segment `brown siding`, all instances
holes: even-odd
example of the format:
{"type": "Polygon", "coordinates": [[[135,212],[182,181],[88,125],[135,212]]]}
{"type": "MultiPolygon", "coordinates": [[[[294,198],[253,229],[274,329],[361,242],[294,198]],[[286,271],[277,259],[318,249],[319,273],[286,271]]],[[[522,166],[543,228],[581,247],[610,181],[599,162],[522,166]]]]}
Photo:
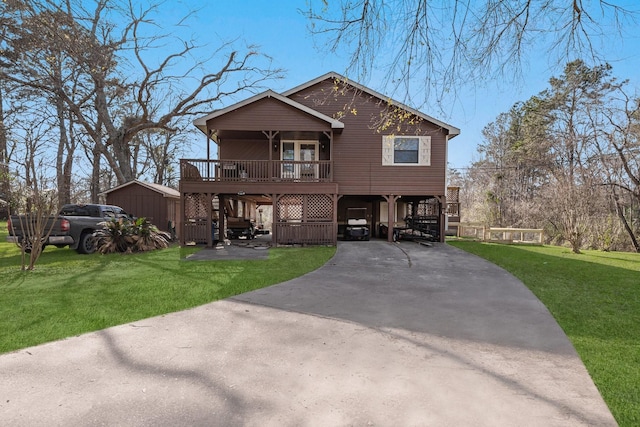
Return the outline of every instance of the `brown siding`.
{"type": "Polygon", "coordinates": [[[273,98],[264,98],[236,110],[207,121],[207,128],[212,129],[223,130],[227,129],[238,130],[251,130],[255,131],[272,130],[303,131],[320,131],[330,129],[329,124],[325,121],[305,113],[273,98]]]}
{"type": "Polygon", "coordinates": [[[439,127],[424,121],[418,125],[403,125],[401,131],[377,131],[376,120],[380,118],[382,108],[377,99],[365,94],[354,97],[354,91],[348,91],[335,95],[330,95],[333,82],[328,80],[306,89],[291,96],[293,100],[306,105],[326,115],[334,117],[347,106],[346,112],[340,120],[345,124],[344,132],[336,135],[333,148],[334,172],[334,180],[339,184],[340,194],[350,195],[385,194],[420,195],[445,195],[446,141],[446,133],[439,127]],[[382,166],[382,135],[391,133],[413,135],[431,135],[431,166],[382,166]]]}
{"type": "MultiPolygon", "coordinates": [[[[279,135],[273,141],[277,148],[275,150],[266,137],[259,139],[240,139],[222,138],[219,144],[219,153],[218,158],[222,160],[278,160],[280,157],[280,141],[286,137],[279,135]]],[[[305,135],[304,139],[320,141],[320,148],[318,153],[318,160],[330,160],[331,156],[331,148],[329,143],[325,136],[321,134],[315,133],[311,135],[305,135]],[[322,148],[323,143],[325,148],[322,148]]],[[[299,139],[294,137],[289,139],[299,139]]]]}
{"type": "Polygon", "coordinates": [[[269,160],[269,141],[265,136],[263,139],[255,140],[241,140],[225,139],[220,142],[219,153],[219,159],[241,160],[269,160]]]}

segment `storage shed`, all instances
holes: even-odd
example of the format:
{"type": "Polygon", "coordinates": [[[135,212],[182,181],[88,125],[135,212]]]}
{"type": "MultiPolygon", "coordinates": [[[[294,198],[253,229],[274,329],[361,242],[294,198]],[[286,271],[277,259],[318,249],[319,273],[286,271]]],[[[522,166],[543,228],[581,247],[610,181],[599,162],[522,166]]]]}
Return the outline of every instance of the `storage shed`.
{"type": "Polygon", "coordinates": [[[180,195],[179,191],[163,185],[134,180],[108,190],[103,193],[106,198],[106,204],[116,205],[122,207],[126,212],[138,217],[145,217],[161,230],[169,232],[175,235],[176,230],[179,230],[181,221],[180,214],[180,195]]]}

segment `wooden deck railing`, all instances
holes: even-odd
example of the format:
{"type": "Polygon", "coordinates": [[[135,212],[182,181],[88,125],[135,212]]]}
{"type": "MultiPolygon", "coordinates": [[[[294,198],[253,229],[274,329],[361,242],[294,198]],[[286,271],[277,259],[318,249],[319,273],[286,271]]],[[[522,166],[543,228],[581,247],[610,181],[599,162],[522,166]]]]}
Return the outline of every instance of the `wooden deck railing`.
{"type": "Polygon", "coordinates": [[[297,182],[332,182],[332,161],[247,160],[217,160],[181,159],[181,179],[189,181],[235,181],[268,182],[286,181],[297,182]]]}

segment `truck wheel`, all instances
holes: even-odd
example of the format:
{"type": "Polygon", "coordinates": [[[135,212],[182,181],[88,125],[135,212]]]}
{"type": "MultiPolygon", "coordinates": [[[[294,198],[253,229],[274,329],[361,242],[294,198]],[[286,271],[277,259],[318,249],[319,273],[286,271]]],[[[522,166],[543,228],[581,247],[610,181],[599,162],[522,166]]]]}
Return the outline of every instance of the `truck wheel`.
{"type": "Polygon", "coordinates": [[[78,253],[83,254],[93,254],[96,250],[96,240],[91,233],[82,233],[80,237],[79,244],[77,250],[78,253]]]}
{"type": "MultiPolygon", "coordinates": [[[[25,245],[25,250],[24,248],[25,253],[29,254],[32,252],[33,246],[33,242],[30,240],[28,240],[25,245]]],[[[46,248],[46,244],[42,244],[41,253],[46,248]]]]}

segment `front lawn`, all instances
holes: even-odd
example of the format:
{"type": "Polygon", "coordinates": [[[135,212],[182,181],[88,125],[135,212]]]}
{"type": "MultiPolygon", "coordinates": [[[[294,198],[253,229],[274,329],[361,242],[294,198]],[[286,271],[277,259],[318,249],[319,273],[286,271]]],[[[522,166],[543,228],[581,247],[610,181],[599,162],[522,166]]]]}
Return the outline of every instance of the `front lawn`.
{"type": "Polygon", "coordinates": [[[518,246],[493,244],[465,241],[450,241],[451,245],[480,256],[506,269],[517,277],[545,304],[572,342],[609,407],[620,426],[640,426],[640,254],[615,252],[586,251],[582,254],[577,255],[564,248],[548,246],[518,246]]]}
{"type": "Polygon", "coordinates": [[[71,250],[47,247],[36,265],[35,271],[20,271],[20,253],[15,245],[6,243],[6,223],[0,223],[0,330],[0,353],[6,352],[137,320],[193,307],[295,278],[321,266],[334,255],[335,247],[279,248],[270,249],[268,260],[234,261],[186,261],[185,257],[199,248],[181,248],[174,246],[168,249],[133,255],[109,254],[80,255],[71,250]]]}

